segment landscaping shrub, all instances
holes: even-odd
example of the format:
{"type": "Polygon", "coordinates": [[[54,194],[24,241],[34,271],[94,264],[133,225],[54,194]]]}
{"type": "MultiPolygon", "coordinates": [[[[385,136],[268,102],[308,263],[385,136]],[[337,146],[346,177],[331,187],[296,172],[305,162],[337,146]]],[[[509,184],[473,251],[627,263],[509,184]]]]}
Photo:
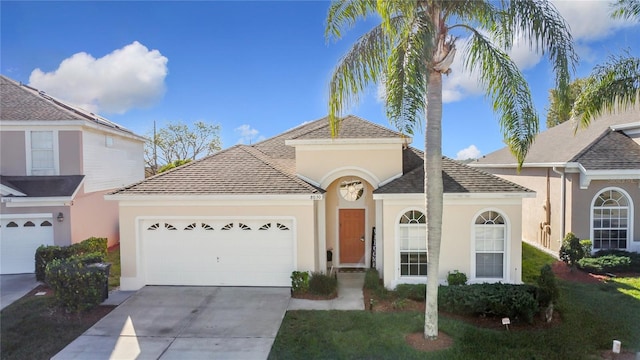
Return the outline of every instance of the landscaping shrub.
{"type": "Polygon", "coordinates": [[[309,273],[304,271],[293,271],[291,276],[292,284],[292,293],[306,293],[309,289],[309,273]]]}
{"type": "Polygon", "coordinates": [[[559,258],[568,265],[572,268],[575,268],[579,260],[585,256],[584,250],[580,242],[580,239],[576,237],[573,233],[568,232],[563,240],[559,253],[559,258]]]}
{"type": "Polygon", "coordinates": [[[466,274],[458,271],[459,270],[454,270],[454,272],[449,272],[447,278],[448,285],[452,286],[465,285],[467,284],[467,279],[468,281],[466,274]]]}
{"type": "Polygon", "coordinates": [[[593,257],[601,257],[607,255],[615,255],[629,258],[631,262],[629,268],[624,271],[636,272],[640,272],[640,253],[624,251],[625,250],[600,250],[593,255],[593,257]]]}
{"type": "Polygon", "coordinates": [[[584,258],[585,257],[591,257],[592,249],[592,241],[588,239],[583,239],[585,240],[580,240],[580,244],[582,248],[584,258]]]}
{"type": "Polygon", "coordinates": [[[373,269],[369,268],[365,273],[364,288],[372,290],[377,290],[380,286],[380,278],[379,273],[377,269],[373,269]]]}
{"type": "Polygon", "coordinates": [[[107,238],[100,238],[92,237],[79,243],[64,247],[56,246],[41,246],[36,250],[35,257],[35,268],[36,280],[41,281],[45,281],[45,269],[48,263],[56,259],[64,259],[75,256],[93,253],[101,253],[104,259],[107,255],[107,238]]]}
{"type": "Polygon", "coordinates": [[[405,299],[409,299],[417,301],[425,301],[426,293],[426,284],[400,284],[396,286],[395,291],[398,297],[405,299]]]}
{"type": "Polygon", "coordinates": [[[621,272],[630,271],[631,265],[631,261],[630,257],[610,254],[591,258],[583,258],[578,261],[579,267],[584,270],[589,272],[598,273],[621,272]]]}
{"type": "Polygon", "coordinates": [[[540,307],[546,307],[553,303],[557,302],[559,295],[559,291],[556,280],[555,276],[550,265],[547,264],[542,267],[540,271],[540,275],[537,280],[537,297],[538,303],[540,307]]]}
{"type": "Polygon", "coordinates": [[[102,267],[92,266],[89,262],[94,260],[99,254],[94,253],[86,257],[79,256],[68,259],[55,259],[48,264],[45,271],[47,284],[54,290],[56,301],[68,311],[80,311],[87,310],[101,303],[106,297],[105,291],[108,275],[108,267],[102,267]]]}
{"type": "Polygon", "coordinates": [[[465,286],[440,286],[438,296],[439,309],[454,313],[501,317],[509,317],[512,319],[520,319],[531,323],[535,314],[538,312],[538,303],[535,297],[536,291],[536,287],[531,285],[517,285],[497,283],[491,284],[486,283],[482,284],[473,284],[465,286]]]}
{"type": "Polygon", "coordinates": [[[332,294],[336,291],[337,287],[337,278],[320,273],[313,273],[309,280],[309,290],[312,294],[328,296],[332,294]]]}

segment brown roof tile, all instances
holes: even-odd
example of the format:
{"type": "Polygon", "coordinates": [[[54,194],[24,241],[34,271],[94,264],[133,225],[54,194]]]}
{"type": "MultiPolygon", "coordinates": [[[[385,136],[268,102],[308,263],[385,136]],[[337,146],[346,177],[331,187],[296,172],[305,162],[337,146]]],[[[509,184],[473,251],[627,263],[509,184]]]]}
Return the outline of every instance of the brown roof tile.
{"type": "Polygon", "coordinates": [[[640,144],[638,144],[632,139],[621,131],[616,131],[608,130],[593,143],[573,159],[571,161],[580,163],[586,170],[625,170],[640,169],[640,144]]]}

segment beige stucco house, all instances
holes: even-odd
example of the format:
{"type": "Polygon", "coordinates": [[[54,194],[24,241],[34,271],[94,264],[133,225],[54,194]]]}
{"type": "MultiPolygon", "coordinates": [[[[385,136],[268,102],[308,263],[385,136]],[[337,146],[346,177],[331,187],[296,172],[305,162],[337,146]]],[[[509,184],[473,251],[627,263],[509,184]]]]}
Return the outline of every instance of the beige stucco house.
{"type": "MultiPolygon", "coordinates": [[[[408,146],[411,140],[398,133],[354,116],[342,119],[339,137],[331,138],[327,118],[311,122],[251,146],[237,145],[210,156],[121,189],[105,197],[119,203],[122,271],[121,286],[127,290],[138,289],[145,285],[197,285],[290,286],[290,275],[293,270],[325,272],[329,264],[339,268],[378,268],[386,286],[392,288],[398,283],[426,282],[426,255],[422,152],[408,146]],[[332,265],[327,262],[327,252],[331,252],[332,265]]],[[[521,282],[521,200],[535,194],[522,186],[444,158],[444,212],[440,280],[444,280],[449,271],[458,270],[467,274],[472,282],[495,281],[517,283],[521,282]]]]}
{"type": "Polygon", "coordinates": [[[110,246],[119,242],[118,205],[104,200],[104,195],[125,185],[144,179],[144,139],[128,130],[101,117],[65,103],[33,88],[0,75],[0,274],[34,273],[34,254],[39,245],[70,245],[92,236],[107,237],[110,246]]]}
{"type": "Polygon", "coordinates": [[[588,128],[577,128],[574,122],[565,122],[539,134],[525,159],[521,172],[517,173],[515,160],[506,148],[489,154],[470,165],[482,169],[536,191],[536,197],[523,200],[522,239],[557,255],[565,233],[572,232],[579,238],[592,240],[594,251],[605,249],[618,249],[630,251],[640,251],[640,213],[637,209],[640,204],[640,110],[634,109],[628,111],[605,115],[593,121],[588,128]]]}

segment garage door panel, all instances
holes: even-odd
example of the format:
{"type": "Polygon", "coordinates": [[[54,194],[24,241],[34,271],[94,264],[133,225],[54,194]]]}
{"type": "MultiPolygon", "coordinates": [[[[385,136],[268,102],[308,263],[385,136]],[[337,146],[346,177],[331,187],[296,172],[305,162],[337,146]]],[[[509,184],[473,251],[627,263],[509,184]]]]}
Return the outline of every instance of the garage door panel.
{"type": "Polygon", "coordinates": [[[154,285],[222,285],[245,286],[290,286],[290,273],[294,270],[293,251],[294,239],[291,220],[235,219],[171,219],[153,221],[149,220],[142,223],[143,233],[143,251],[145,264],[147,283],[154,285]]]}
{"type": "Polygon", "coordinates": [[[22,217],[18,218],[5,218],[0,221],[0,273],[4,274],[35,273],[35,266],[34,259],[37,248],[41,245],[53,245],[53,229],[51,217],[39,217],[35,218],[22,217]]]}

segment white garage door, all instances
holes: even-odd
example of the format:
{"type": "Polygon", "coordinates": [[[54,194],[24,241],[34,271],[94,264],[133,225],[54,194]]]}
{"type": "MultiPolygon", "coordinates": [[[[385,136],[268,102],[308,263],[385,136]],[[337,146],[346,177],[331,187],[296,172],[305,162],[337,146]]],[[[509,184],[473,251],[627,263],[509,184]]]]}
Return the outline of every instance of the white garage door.
{"type": "Polygon", "coordinates": [[[145,220],[141,221],[142,241],[141,257],[146,274],[146,284],[151,285],[256,286],[290,286],[290,277],[294,267],[294,232],[292,220],[282,219],[275,220],[237,219],[164,219],[162,220],[145,220]]]}
{"type": "Polygon", "coordinates": [[[0,274],[34,273],[35,269],[34,260],[36,249],[41,245],[53,245],[53,222],[51,214],[44,214],[40,215],[32,214],[27,215],[14,215],[10,217],[1,217],[0,222],[0,274]]]}

